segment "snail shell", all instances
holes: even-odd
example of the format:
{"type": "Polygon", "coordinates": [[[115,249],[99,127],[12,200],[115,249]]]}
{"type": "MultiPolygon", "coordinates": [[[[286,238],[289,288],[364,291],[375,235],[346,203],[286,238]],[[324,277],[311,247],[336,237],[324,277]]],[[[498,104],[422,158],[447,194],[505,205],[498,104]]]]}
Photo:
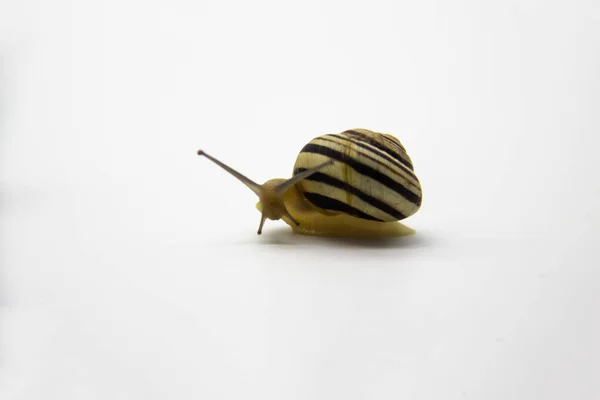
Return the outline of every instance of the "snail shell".
{"type": "Polygon", "coordinates": [[[422,201],[422,192],[420,182],[415,174],[412,161],[401,142],[393,136],[363,129],[353,129],[337,134],[328,134],[316,137],[303,147],[296,160],[293,173],[297,174],[332,159],[334,163],[313,174],[296,184],[299,190],[311,204],[326,212],[334,214],[344,213],[362,219],[383,222],[400,221],[419,211],[422,201]]]}

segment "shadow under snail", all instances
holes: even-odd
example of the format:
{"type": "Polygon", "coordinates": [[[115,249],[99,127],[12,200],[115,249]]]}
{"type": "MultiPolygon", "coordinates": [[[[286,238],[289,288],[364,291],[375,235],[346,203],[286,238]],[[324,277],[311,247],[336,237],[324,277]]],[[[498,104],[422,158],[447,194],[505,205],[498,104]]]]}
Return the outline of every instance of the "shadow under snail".
{"type": "Polygon", "coordinates": [[[395,136],[364,129],[352,129],[336,134],[327,134],[316,137],[303,147],[297,157],[293,170],[293,176],[288,179],[272,179],[260,185],[201,150],[196,153],[206,157],[242,182],[258,196],[259,201],[256,205],[261,217],[257,234],[261,234],[265,219],[276,220],[283,219],[294,232],[307,235],[341,237],[378,237],[410,235],[416,231],[398,222],[414,214],[420,209],[422,201],[421,185],[415,173],[412,161],[401,142],[395,136]]]}

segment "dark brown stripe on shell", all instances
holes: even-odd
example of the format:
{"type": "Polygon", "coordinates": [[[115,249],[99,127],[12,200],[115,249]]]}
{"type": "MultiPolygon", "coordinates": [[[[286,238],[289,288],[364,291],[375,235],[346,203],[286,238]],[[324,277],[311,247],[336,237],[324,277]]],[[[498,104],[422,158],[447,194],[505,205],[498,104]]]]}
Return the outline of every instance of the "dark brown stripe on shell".
{"type": "Polygon", "coordinates": [[[347,204],[336,199],[331,198],[317,193],[307,192],[302,193],[310,202],[319,207],[325,210],[338,211],[358,218],[370,220],[375,221],[384,222],[384,221],[372,216],[365,213],[347,204]]]}
{"type": "Polygon", "coordinates": [[[368,135],[357,131],[352,130],[348,130],[341,133],[343,135],[360,139],[367,143],[388,154],[414,172],[414,168],[412,164],[408,159],[404,159],[399,153],[391,148],[384,145],[378,142],[368,135]]]}
{"type": "MultiPolygon", "coordinates": [[[[406,216],[390,205],[362,191],[346,182],[344,182],[336,178],[320,172],[316,172],[305,179],[312,181],[322,183],[337,188],[354,195],[373,207],[378,209],[392,216],[398,220],[406,219],[406,216]]],[[[305,168],[299,168],[294,171],[294,175],[302,172],[306,170],[305,168]]]]}
{"type": "Polygon", "coordinates": [[[383,153],[366,144],[359,139],[347,136],[343,136],[338,134],[329,134],[318,138],[321,139],[325,136],[329,136],[346,141],[364,149],[369,151],[370,153],[378,156],[383,158],[411,176],[414,180],[418,182],[418,179],[415,174],[413,170],[409,169],[405,164],[398,162],[396,158],[391,157],[388,153],[383,153]]]}
{"type": "Polygon", "coordinates": [[[389,165],[365,153],[355,149],[354,151],[362,157],[364,157],[379,165],[384,167],[394,174],[407,180],[409,185],[419,190],[421,190],[418,184],[413,183],[410,179],[412,178],[417,182],[419,182],[417,177],[409,170],[398,164],[396,160],[384,154],[381,154],[377,152],[373,152],[373,149],[359,142],[355,142],[351,139],[346,137],[334,135],[325,135],[318,138],[320,140],[339,145],[341,145],[339,142],[326,138],[326,136],[334,137],[338,139],[346,141],[364,149],[375,155],[380,156],[406,173],[409,177],[403,175],[389,166],[389,165]]]}
{"type": "Polygon", "coordinates": [[[334,149],[327,147],[311,143],[307,143],[301,151],[302,152],[322,155],[346,164],[359,173],[375,180],[393,190],[410,202],[418,206],[421,206],[421,197],[415,194],[403,185],[384,174],[376,170],[369,166],[364,164],[353,158],[334,149]]]}
{"type": "Polygon", "coordinates": [[[393,139],[388,136],[384,135],[382,135],[383,138],[394,145],[402,151],[402,153],[408,157],[408,155],[404,147],[400,142],[393,139]]]}

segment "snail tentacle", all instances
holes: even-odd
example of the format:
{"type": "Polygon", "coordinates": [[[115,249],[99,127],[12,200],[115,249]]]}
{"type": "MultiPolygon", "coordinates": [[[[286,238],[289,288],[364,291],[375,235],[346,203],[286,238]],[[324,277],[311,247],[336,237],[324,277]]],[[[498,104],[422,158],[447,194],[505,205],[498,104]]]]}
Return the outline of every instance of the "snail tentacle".
{"type": "Polygon", "coordinates": [[[306,170],[295,175],[291,178],[280,184],[276,188],[277,191],[282,194],[298,182],[309,177],[311,175],[317,172],[325,167],[334,164],[333,160],[329,160],[312,168],[306,170]]]}
{"type": "Polygon", "coordinates": [[[239,180],[255,193],[258,197],[262,192],[262,187],[244,175],[240,173],[213,157],[208,154],[202,150],[198,150],[197,153],[198,155],[207,157],[210,160],[228,172],[239,180]]]}

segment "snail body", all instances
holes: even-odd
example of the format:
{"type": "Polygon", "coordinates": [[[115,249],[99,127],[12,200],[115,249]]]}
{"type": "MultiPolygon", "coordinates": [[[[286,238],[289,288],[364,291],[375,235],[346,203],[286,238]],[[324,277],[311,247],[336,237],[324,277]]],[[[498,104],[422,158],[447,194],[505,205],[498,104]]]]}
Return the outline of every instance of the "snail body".
{"type": "Polygon", "coordinates": [[[336,134],[326,134],[314,138],[301,149],[294,164],[292,177],[288,179],[273,179],[262,185],[257,184],[202,151],[197,153],[207,157],[236,177],[257,194],[259,201],[256,206],[261,213],[261,220],[257,234],[261,234],[265,219],[277,220],[282,219],[297,233],[320,236],[397,236],[413,234],[414,230],[398,222],[416,213],[421,208],[422,196],[421,184],[414,171],[413,163],[400,141],[395,136],[363,129],[352,129],[336,134]]]}

